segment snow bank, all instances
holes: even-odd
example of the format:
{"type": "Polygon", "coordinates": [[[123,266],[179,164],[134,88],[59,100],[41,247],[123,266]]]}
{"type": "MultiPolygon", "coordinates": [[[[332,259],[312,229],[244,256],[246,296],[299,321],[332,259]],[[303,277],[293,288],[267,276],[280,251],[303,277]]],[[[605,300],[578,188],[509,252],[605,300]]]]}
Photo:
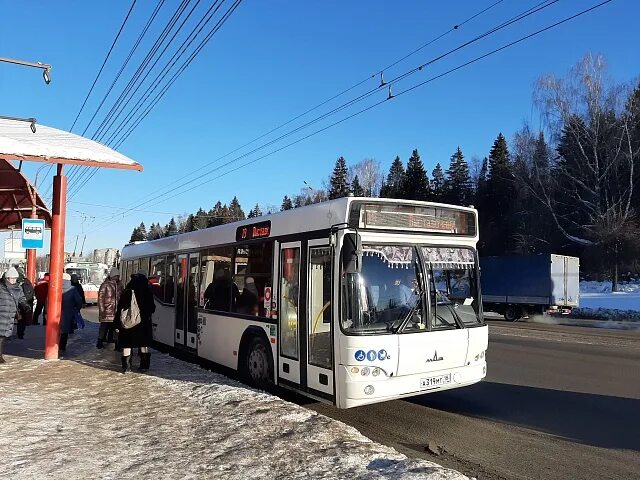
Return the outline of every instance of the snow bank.
{"type": "Polygon", "coordinates": [[[8,363],[0,367],[0,460],[0,478],[90,478],[119,479],[134,478],[239,479],[243,478],[396,479],[462,480],[468,477],[428,461],[410,459],[391,448],[373,442],[349,426],[268,394],[254,390],[223,376],[154,352],[150,374],[120,374],[116,353],[109,350],[97,351],[93,346],[97,327],[89,322],[86,329],[70,340],[67,359],[57,362],[44,362],[37,351],[11,342],[7,353],[16,352],[23,356],[8,356],[8,363]]]}
{"type": "MultiPolygon", "coordinates": [[[[610,281],[603,282],[601,281],[580,281],[580,294],[593,294],[612,293],[611,289],[612,285],[610,281]]],[[[640,284],[636,282],[620,282],[618,285],[618,293],[640,293],[640,284]]]]}
{"type": "MultiPolygon", "coordinates": [[[[574,309],[571,317],[601,320],[608,322],[615,321],[635,322],[640,321],[640,284],[636,282],[621,282],[618,286],[619,292],[611,292],[611,282],[583,281],[580,284],[580,308],[574,309]]],[[[608,328],[618,328],[615,323],[610,323],[608,328]]]]}

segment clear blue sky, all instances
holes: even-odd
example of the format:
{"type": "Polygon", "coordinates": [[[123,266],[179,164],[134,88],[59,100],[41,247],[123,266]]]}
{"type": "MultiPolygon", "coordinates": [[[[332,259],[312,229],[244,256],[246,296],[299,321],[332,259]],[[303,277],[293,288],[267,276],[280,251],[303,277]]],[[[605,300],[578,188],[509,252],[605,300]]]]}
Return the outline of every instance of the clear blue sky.
{"type": "MultiPolygon", "coordinates": [[[[139,221],[166,223],[172,214],[194,212],[200,206],[208,209],[219,199],[226,203],[236,194],[246,211],[257,203],[279,205],[284,194],[296,194],[305,182],[320,187],[340,154],[351,164],[368,157],[380,161],[385,172],[397,154],[406,161],[413,148],[418,148],[429,172],[438,161],[445,165],[458,145],[468,158],[485,155],[500,130],[509,138],[526,120],[538,127],[538,116],[531,104],[532,83],[543,73],[563,74],[588,51],[606,56],[612,78],[628,82],[640,74],[640,30],[629,26],[629,20],[640,18],[640,1],[616,0],[596,11],[400,97],[299,144],[198,188],[184,188],[178,197],[141,208],[159,213],[137,212],[113,220],[107,227],[96,230],[115,210],[81,204],[92,203],[126,208],[191,170],[230,151],[371,74],[494,2],[494,0],[426,1],[269,1],[245,0],[148,117],[119,150],[144,165],[145,172],[101,171],[71,201],[67,226],[67,250],[72,250],[76,235],[88,233],[85,249],[122,246],[139,221]]],[[[131,3],[127,1],[96,2],[0,1],[3,23],[0,56],[43,61],[53,65],[53,84],[45,86],[38,71],[0,63],[0,114],[16,116],[35,116],[40,123],[68,130],[131,3]]],[[[562,0],[546,10],[454,54],[397,85],[398,91],[594,4],[597,0],[562,0]]],[[[388,79],[446,51],[539,2],[535,0],[504,0],[500,5],[385,73],[388,79]]],[[[156,4],[139,0],[102,76],[74,132],[81,133],[156,4]]],[[[123,77],[128,80],[179,1],[167,0],[123,77]]],[[[366,102],[292,137],[290,141],[385,97],[387,92],[380,92],[366,102]]],[[[372,80],[343,98],[350,99],[378,84],[372,80]]],[[[206,6],[203,1],[194,15],[199,19],[206,6]]],[[[33,179],[36,168],[27,166],[26,172],[33,179]]],[[[261,152],[266,153],[287,143],[283,142],[261,152]]]]}

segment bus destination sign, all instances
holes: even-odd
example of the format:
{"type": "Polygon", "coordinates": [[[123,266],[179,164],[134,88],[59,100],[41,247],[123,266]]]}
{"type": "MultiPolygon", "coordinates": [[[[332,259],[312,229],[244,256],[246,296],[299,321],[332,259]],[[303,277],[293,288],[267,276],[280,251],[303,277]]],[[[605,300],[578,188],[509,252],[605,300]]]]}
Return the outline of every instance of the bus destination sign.
{"type": "Polygon", "coordinates": [[[269,237],[271,232],[271,221],[265,221],[259,223],[238,227],[236,231],[236,241],[250,240],[269,237]]]}

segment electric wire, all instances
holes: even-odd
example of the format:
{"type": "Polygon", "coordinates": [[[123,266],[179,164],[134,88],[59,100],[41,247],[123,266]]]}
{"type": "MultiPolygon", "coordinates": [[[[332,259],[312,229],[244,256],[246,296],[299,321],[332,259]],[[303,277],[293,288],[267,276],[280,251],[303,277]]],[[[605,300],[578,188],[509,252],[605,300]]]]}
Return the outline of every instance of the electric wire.
{"type": "MultiPolygon", "coordinates": [[[[204,164],[189,173],[180,177],[164,187],[165,189],[199,172],[208,166],[214,164],[223,159],[264,138],[303,117],[351,91],[377,76],[382,72],[389,69],[436,42],[451,33],[457,30],[462,26],[477,18],[491,9],[503,2],[505,0],[498,0],[482,10],[469,17],[428,41],[404,56],[354,84],[349,87],[330,97],[285,122],[280,124],[275,127],[244,144],[211,161],[204,164]]],[[[128,132],[125,139],[117,144],[116,148],[120,147],[129,134],[128,132]]],[[[139,201],[141,201],[153,194],[142,197],[139,201]]]]}
{"type": "Polygon", "coordinates": [[[114,113],[139,79],[146,69],[149,63],[153,58],[173,28],[188,6],[190,0],[182,0],[171,17],[138,67],[126,86],[121,93],[94,132],[91,138],[95,139],[105,125],[107,125],[114,113]]]}
{"type": "MultiPolygon", "coordinates": [[[[98,141],[102,141],[106,136],[108,131],[118,119],[126,107],[141,87],[172,43],[175,39],[201,2],[201,0],[196,0],[190,10],[182,20],[179,26],[173,33],[170,39],[166,43],[159,54],[145,73],[141,80],[136,80],[137,85],[133,89],[133,85],[127,94],[123,99],[124,104],[120,103],[115,110],[107,122],[104,122],[94,135],[94,138],[98,141]],[[128,97],[125,102],[125,97],[128,97]]],[[[216,4],[221,0],[215,0],[216,4]]]]}
{"type": "MultiPolygon", "coordinates": [[[[558,2],[560,0],[547,0],[540,3],[535,7],[528,9],[493,28],[430,60],[396,77],[388,82],[383,86],[378,86],[355,98],[346,102],[330,111],[325,113],[290,131],[239,156],[224,164],[224,166],[242,159],[294,134],[316,123],[365,99],[380,91],[382,87],[394,84],[422,70],[427,66],[441,60],[465,47],[474,43],[494,33],[550,6],[558,2]]],[[[219,170],[217,167],[202,174],[198,178],[182,183],[173,189],[182,188],[219,170]]],[[[137,204],[137,206],[146,205],[168,193],[163,192],[144,202],[137,204]]]]}
{"type": "MultiPolygon", "coordinates": [[[[190,188],[197,188],[245,167],[285,149],[290,147],[354,117],[362,114],[392,99],[412,91],[419,87],[443,77],[483,59],[540,34],[583,15],[613,1],[614,0],[606,0],[602,2],[536,31],[488,52],[434,77],[406,89],[394,96],[381,100],[335,122],[300,138],[290,143],[223,173],[214,179],[208,179],[190,188]]],[[[160,203],[184,194],[184,191],[179,191],[171,195],[164,195],[160,203]]],[[[218,167],[219,170],[230,163],[218,167]]],[[[97,229],[102,228],[107,224],[97,227],[97,229]]]]}
{"type": "MultiPolygon", "coordinates": [[[[170,61],[160,73],[158,78],[147,90],[146,95],[143,95],[136,103],[118,126],[112,133],[105,143],[109,145],[113,144],[116,137],[125,129],[127,125],[148,99],[153,94],[175,65],[201,32],[212,19],[224,2],[224,0],[209,14],[215,5],[215,2],[205,16],[209,15],[206,21],[204,17],[192,31],[181,47],[174,55],[170,61]]],[[[168,87],[173,83],[188,66],[193,59],[202,49],[210,39],[218,30],[237,6],[240,2],[236,2],[209,32],[190,56],[178,69],[169,82],[168,87]]]]}
{"type": "MultiPolygon", "coordinates": [[[[143,114],[146,116],[179,77],[182,73],[186,69],[215,34],[224,24],[239,5],[242,0],[235,0],[233,4],[211,30],[173,76],[171,80],[154,100],[154,101],[143,114]]],[[[224,0],[216,6],[216,1],[191,33],[196,33],[182,50],[178,50],[179,55],[175,59],[175,61],[169,66],[169,70],[174,65],[206,25],[213,17],[220,7],[224,4],[224,0]],[[204,19],[204,24],[198,29],[202,22],[204,19]],[[209,17],[205,19],[208,14],[209,17]]],[[[90,181],[97,172],[95,170],[84,182],[75,193],[90,181]]],[[[168,69],[160,81],[169,73],[168,69]]]]}

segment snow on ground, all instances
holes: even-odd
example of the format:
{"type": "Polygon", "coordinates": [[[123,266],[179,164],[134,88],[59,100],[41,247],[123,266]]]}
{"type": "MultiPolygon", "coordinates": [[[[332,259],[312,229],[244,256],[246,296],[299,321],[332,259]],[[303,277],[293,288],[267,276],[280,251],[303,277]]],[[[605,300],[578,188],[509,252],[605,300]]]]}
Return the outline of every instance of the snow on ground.
{"type": "Polygon", "coordinates": [[[583,281],[580,284],[580,307],[573,311],[572,316],[578,318],[583,318],[596,319],[608,321],[640,321],[640,283],[634,282],[625,282],[619,283],[619,292],[611,292],[611,282],[583,281]]]}
{"type": "Polygon", "coordinates": [[[0,368],[0,478],[24,479],[41,478],[62,479],[195,478],[320,478],[463,480],[467,477],[428,461],[410,459],[391,448],[373,442],[351,427],[271,395],[254,390],[223,376],[159,353],[153,352],[151,372],[147,374],[120,374],[117,355],[110,349],[99,351],[93,347],[97,325],[88,322],[86,329],[72,337],[65,360],[54,362],[41,361],[42,327],[28,327],[25,342],[12,341],[7,347],[8,362],[0,368]]]}

